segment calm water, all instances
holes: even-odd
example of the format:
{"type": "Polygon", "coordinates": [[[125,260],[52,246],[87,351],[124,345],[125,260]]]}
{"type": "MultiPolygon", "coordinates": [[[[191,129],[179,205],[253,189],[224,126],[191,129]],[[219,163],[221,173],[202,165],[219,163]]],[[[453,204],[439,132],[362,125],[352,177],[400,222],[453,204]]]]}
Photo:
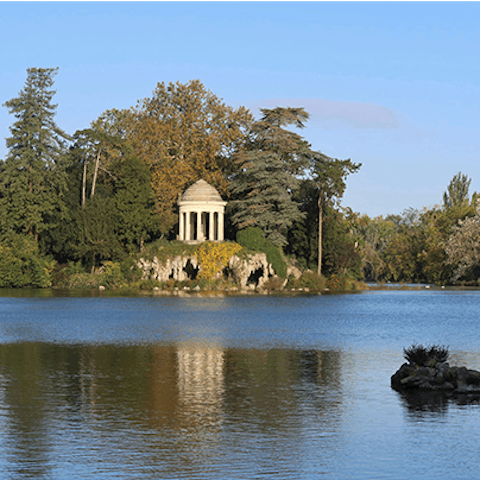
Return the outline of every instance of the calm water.
{"type": "Polygon", "coordinates": [[[405,397],[390,389],[390,377],[403,362],[402,348],[415,342],[449,344],[452,363],[480,370],[480,292],[391,292],[297,297],[157,298],[0,298],[0,478],[5,479],[394,479],[478,479],[479,472],[480,401],[468,398],[449,400],[441,396],[405,397]]]}

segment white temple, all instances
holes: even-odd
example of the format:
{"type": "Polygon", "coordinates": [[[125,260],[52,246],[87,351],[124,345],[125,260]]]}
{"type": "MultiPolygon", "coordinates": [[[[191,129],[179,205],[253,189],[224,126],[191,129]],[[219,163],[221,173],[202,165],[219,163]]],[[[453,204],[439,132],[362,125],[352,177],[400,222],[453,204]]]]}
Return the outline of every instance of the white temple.
{"type": "Polygon", "coordinates": [[[180,197],[178,201],[179,209],[179,232],[178,239],[187,243],[192,244],[200,243],[207,240],[214,241],[224,241],[224,220],[225,206],[227,202],[223,201],[218,191],[204,180],[199,180],[185,191],[180,197]]]}

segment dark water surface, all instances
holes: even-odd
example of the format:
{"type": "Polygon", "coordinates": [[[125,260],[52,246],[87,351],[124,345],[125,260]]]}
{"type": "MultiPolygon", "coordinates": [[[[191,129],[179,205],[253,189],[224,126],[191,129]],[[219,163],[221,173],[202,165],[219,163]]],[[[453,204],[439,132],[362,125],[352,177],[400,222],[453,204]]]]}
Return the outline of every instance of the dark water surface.
{"type": "Polygon", "coordinates": [[[441,396],[405,397],[390,389],[390,377],[403,362],[402,348],[413,343],[439,343],[450,346],[451,363],[480,370],[480,292],[391,291],[341,295],[290,297],[30,298],[0,297],[0,479],[478,479],[480,474],[480,401],[466,397],[450,399],[441,396]]]}

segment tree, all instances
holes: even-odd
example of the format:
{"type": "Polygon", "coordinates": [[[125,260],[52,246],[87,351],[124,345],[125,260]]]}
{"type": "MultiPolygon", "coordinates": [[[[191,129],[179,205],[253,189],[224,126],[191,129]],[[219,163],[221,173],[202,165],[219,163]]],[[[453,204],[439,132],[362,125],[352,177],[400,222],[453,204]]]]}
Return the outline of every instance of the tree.
{"type": "Polygon", "coordinates": [[[250,137],[243,150],[234,156],[238,171],[232,178],[230,189],[233,197],[232,204],[234,211],[232,221],[239,230],[253,225],[260,227],[266,236],[277,246],[286,246],[286,234],[293,221],[304,216],[293,197],[300,184],[299,177],[307,164],[309,149],[308,143],[299,135],[284,128],[288,125],[293,125],[299,128],[303,127],[308,115],[302,108],[284,108],[278,107],[274,109],[262,109],[262,118],[253,124],[250,137]]]}
{"type": "Polygon", "coordinates": [[[455,270],[451,279],[452,283],[456,283],[460,278],[474,271],[474,269],[480,265],[480,206],[474,217],[467,217],[463,220],[460,220],[458,225],[454,227],[452,233],[449,237],[445,249],[448,259],[448,263],[454,266],[455,270]]]}
{"type": "Polygon", "coordinates": [[[444,209],[449,209],[453,208],[460,207],[469,201],[469,189],[471,181],[467,175],[463,175],[460,171],[458,174],[454,175],[447,188],[443,195],[443,201],[444,209]]]}
{"type": "Polygon", "coordinates": [[[230,220],[240,229],[256,226],[262,229],[265,236],[277,246],[283,246],[287,243],[285,235],[294,220],[303,216],[297,203],[292,200],[292,192],[298,188],[298,180],[286,171],[283,164],[276,155],[269,152],[246,152],[242,157],[243,162],[240,166],[240,173],[234,177],[231,188],[233,199],[231,205],[235,211],[230,220]]]}
{"type": "Polygon", "coordinates": [[[320,152],[313,152],[310,158],[310,169],[311,181],[318,191],[318,265],[317,272],[320,276],[322,272],[322,236],[323,216],[324,208],[333,202],[337,202],[343,195],[346,188],[346,178],[349,174],[357,172],[360,168],[362,164],[355,164],[350,159],[344,160],[334,159],[327,156],[320,152]]]}
{"type": "Polygon", "coordinates": [[[115,229],[119,239],[130,252],[143,248],[144,241],[148,240],[159,231],[159,218],[154,212],[154,197],[151,185],[151,174],[148,166],[141,162],[136,157],[130,156],[117,164],[113,171],[115,176],[114,185],[114,195],[113,200],[115,208],[115,229]]]}
{"type": "Polygon", "coordinates": [[[116,235],[114,221],[115,211],[112,199],[95,196],[94,198],[88,199],[84,208],[79,208],[74,212],[72,225],[71,236],[69,243],[73,252],[73,256],[78,259],[82,259],[85,264],[90,267],[92,273],[100,261],[113,259],[121,257],[123,253],[116,235]]]}
{"type": "Polygon", "coordinates": [[[245,140],[245,135],[253,120],[251,113],[243,107],[234,109],[226,105],[216,96],[205,88],[199,80],[193,80],[186,84],[174,83],[167,84],[159,83],[153,93],[152,97],[142,100],[133,111],[133,115],[129,119],[127,138],[131,143],[134,155],[150,167],[152,175],[152,187],[155,193],[156,203],[156,210],[161,220],[162,234],[171,230],[176,221],[175,210],[178,195],[189,185],[202,178],[213,185],[222,193],[226,192],[228,177],[232,172],[231,154],[240,149],[245,140]]]}
{"type": "Polygon", "coordinates": [[[56,222],[60,220],[60,211],[62,204],[62,195],[65,183],[65,174],[60,165],[61,156],[66,152],[67,135],[57,127],[54,120],[57,106],[51,103],[55,92],[52,88],[58,68],[29,68],[25,87],[20,92],[18,97],[8,101],[4,104],[17,120],[10,128],[11,136],[6,139],[8,153],[5,161],[0,164],[0,208],[2,220],[1,228],[4,233],[9,230],[19,233],[30,234],[37,242],[40,235],[56,222]]]}

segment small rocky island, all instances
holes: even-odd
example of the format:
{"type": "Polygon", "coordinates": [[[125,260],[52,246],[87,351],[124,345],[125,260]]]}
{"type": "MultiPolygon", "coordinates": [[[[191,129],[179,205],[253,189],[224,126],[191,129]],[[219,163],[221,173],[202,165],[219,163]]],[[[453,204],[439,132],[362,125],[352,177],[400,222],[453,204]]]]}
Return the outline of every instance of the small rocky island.
{"type": "Polygon", "coordinates": [[[462,367],[451,366],[447,361],[449,355],[448,348],[436,345],[428,347],[424,347],[421,345],[414,345],[406,350],[404,347],[404,356],[408,363],[404,363],[396,373],[391,378],[391,385],[393,389],[402,392],[415,390],[424,391],[440,391],[454,393],[469,393],[480,394],[480,372],[462,367]]]}

